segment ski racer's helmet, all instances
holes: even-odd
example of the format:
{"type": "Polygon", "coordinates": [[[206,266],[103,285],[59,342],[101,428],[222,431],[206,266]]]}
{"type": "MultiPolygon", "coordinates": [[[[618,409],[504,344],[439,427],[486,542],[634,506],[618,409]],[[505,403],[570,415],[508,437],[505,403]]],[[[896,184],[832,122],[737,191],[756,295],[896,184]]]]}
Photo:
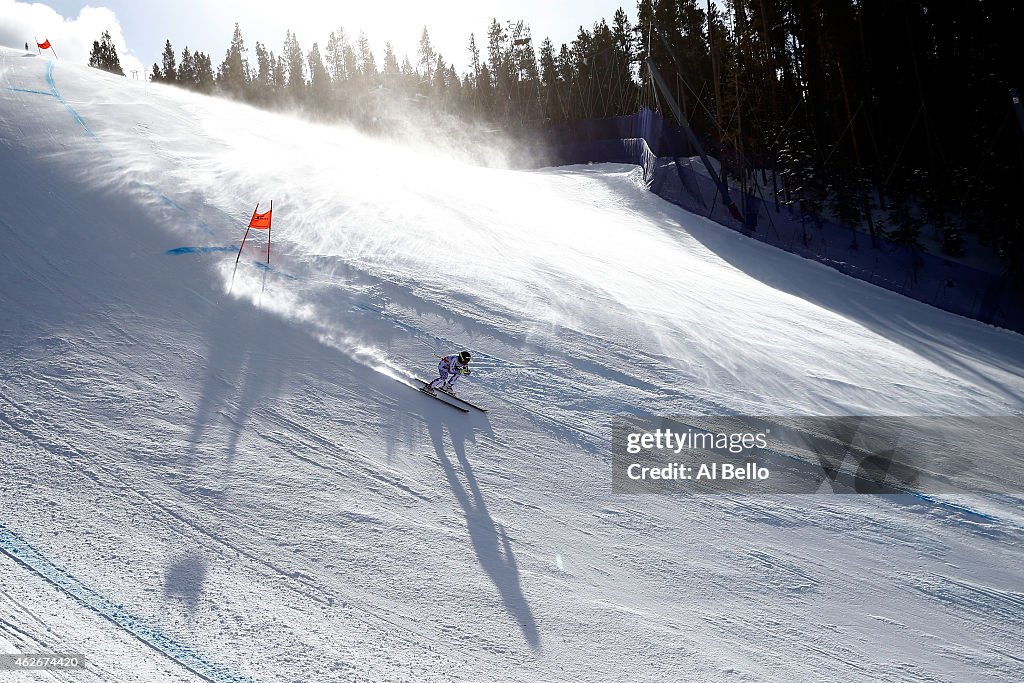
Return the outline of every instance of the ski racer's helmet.
{"type": "Polygon", "coordinates": [[[461,363],[468,364],[471,359],[471,355],[469,351],[463,350],[458,355],[458,359],[461,363]]]}

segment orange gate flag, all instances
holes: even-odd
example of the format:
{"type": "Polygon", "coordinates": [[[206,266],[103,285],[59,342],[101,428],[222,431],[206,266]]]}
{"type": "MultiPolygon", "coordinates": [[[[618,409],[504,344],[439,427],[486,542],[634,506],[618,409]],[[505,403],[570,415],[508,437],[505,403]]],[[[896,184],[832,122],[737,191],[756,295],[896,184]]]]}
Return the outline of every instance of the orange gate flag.
{"type": "Polygon", "coordinates": [[[56,53],[47,37],[43,39],[45,40],[41,43],[36,39],[37,46],[41,55],[41,50],[50,49],[53,53],[55,58],[57,58],[56,53]]]}
{"type": "Polygon", "coordinates": [[[250,228],[255,229],[270,229],[271,225],[272,207],[271,210],[265,213],[260,214],[254,213],[249,225],[250,228]]]}
{"type": "Polygon", "coordinates": [[[271,200],[271,209],[262,214],[258,213],[259,203],[256,206],[242,241],[236,260],[237,265],[249,231],[253,229],[264,230],[268,231],[267,263],[270,264],[270,243],[273,203],[271,200]]]}

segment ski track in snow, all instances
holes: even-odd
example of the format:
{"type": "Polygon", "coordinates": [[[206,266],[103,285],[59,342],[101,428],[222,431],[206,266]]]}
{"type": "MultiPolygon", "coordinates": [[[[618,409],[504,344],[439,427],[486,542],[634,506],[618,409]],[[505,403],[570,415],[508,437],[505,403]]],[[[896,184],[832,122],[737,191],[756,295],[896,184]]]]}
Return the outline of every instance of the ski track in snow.
{"type": "Polygon", "coordinates": [[[635,168],[613,165],[521,172],[467,167],[456,161],[216,100],[0,50],[0,170],[10,198],[0,219],[0,466],[7,492],[0,505],[0,651],[71,650],[87,655],[89,667],[65,680],[587,680],[778,680],[871,681],[1021,680],[1021,496],[707,496],[611,496],[607,444],[615,414],[1022,414],[1022,337],[937,311],[748,240],[668,205],[639,188],[635,168]],[[431,355],[464,346],[475,350],[474,373],[459,391],[491,412],[461,414],[394,383],[434,369],[431,355]],[[252,203],[275,198],[274,263],[268,270],[251,251],[232,278],[234,252],[252,203]],[[454,233],[462,248],[444,251],[454,233]]]}

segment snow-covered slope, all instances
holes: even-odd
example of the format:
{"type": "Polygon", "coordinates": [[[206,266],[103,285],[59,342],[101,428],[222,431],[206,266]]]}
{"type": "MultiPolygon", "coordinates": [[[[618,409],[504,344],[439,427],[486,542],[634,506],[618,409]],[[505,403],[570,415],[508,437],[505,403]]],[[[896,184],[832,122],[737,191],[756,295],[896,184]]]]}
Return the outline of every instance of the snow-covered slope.
{"type": "Polygon", "coordinates": [[[1020,680],[1019,634],[1024,626],[1019,499],[973,497],[958,508],[911,496],[613,496],[608,453],[615,414],[1020,414],[1024,408],[1024,338],[927,307],[742,237],[667,204],[641,188],[634,168],[608,165],[523,172],[471,167],[454,159],[163,87],[0,50],[0,477],[0,652],[75,651],[90,658],[89,671],[57,680],[443,681],[1020,680]],[[460,391],[491,411],[462,415],[396,381],[433,372],[434,354],[466,347],[476,352],[475,371],[460,391]],[[234,252],[254,204],[274,202],[272,266],[250,251],[233,276],[234,252]]]}

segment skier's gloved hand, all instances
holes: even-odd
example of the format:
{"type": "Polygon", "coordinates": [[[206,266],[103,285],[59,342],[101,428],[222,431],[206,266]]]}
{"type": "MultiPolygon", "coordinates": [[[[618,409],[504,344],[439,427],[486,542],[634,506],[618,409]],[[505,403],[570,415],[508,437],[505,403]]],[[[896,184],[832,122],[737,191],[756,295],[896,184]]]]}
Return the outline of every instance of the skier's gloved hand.
{"type": "Polygon", "coordinates": [[[472,373],[471,372],[470,368],[465,368],[461,371],[463,375],[469,375],[472,373]]]}

